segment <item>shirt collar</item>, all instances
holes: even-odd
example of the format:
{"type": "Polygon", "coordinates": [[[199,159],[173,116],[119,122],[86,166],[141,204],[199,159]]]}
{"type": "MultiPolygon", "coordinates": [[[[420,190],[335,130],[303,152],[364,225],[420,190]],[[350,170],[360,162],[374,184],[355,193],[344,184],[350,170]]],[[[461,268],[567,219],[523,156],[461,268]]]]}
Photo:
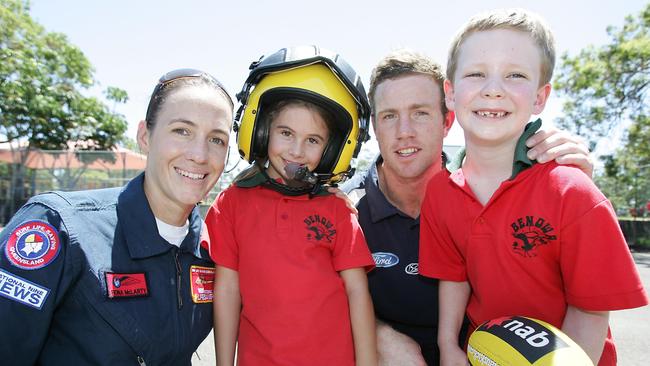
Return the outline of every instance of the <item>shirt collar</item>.
{"type": "Polygon", "coordinates": [[[364,182],[365,189],[365,193],[367,197],[367,201],[369,206],[370,216],[373,223],[380,221],[394,215],[401,215],[406,216],[393,205],[389,202],[383,193],[379,188],[378,183],[378,171],[377,166],[383,162],[382,156],[378,156],[373,164],[371,164],[364,182]]]}
{"type": "Polygon", "coordinates": [[[530,122],[525,126],[524,131],[517,142],[515,149],[513,166],[511,180],[515,178],[518,174],[534,165],[537,162],[528,158],[527,153],[530,148],[525,143],[528,138],[538,131],[542,124],[542,121],[539,117],[536,121],[530,122]]]}
{"type": "MultiPolygon", "coordinates": [[[[513,161],[512,176],[508,179],[513,180],[519,173],[536,164],[536,161],[528,158],[527,153],[530,148],[525,143],[528,138],[538,131],[542,124],[542,120],[538,118],[537,120],[530,122],[526,125],[522,134],[519,138],[516,144],[513,161]]],[[[466,153],[465,148],[461,148],[454,158],[448,161],[446,167],[451,172],[456,172],[461,168],[463,159],[464,159],[466,153]]]]}
{"type": "Polygon", "coordinates": [[[447,160],[445,165],[446,169],[450,172],[454,172],[460,169],[462,165],[462,162],[466,154],[466,150],[464,146],[462,146],[452,158],[447,160]]]}
{"type": "MultiPolygon", "coordinates": [[[[172,249],[172,245],[168,243],[159,235],[154,216],[144,191],[144,172],[129,182],[119,196],[117,207],[119,224],[122,228],[130,255],[133,259],[150,257],[164,253],[172,249]]],[[[189,233],[180,246],[181,251],[188,251],[200,258],[204,257],[200,252],[198,243],[202,225],[202,221],[197,207],[192,210],[189,219],[189,233]]]]}

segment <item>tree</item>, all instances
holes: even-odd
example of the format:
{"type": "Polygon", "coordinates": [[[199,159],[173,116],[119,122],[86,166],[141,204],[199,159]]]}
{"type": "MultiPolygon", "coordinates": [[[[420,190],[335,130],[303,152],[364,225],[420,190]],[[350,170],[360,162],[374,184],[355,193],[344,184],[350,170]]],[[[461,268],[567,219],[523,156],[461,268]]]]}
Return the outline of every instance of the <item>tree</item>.
{"type": "Polygon", "coordinates": [[[32,19],[29,13],[29,2],[24,0],[0,0],[0,143],[10,142],[17,162],[12,165],[12,188],[9,193],[12,197],[23,198],[24,164],[30,149],[67,150],[71,143],[76,150],[108,150],[120,142],[127,128],[126,118],[114,111],[115,103],[123,103],[128,97],[124,91],[117,88],[109,88],[104,95],[114,102],[112,111],[99,99],[83,95],[94,83],[92,66],[81,50],[68,42],[66,35],[46,31],[43,27],[32,19]]]}
{"type": "Polygon", "coordinates": [[[555,87],[561,96],[565,97],[564,110],[564,117],[559,119],[559,125],[569,128],[594,141],[607,135],[624,120],[628,119],[634,121],[648,114],[648,89],[650,85],[650,4],[636,17],[627,16],[622,28],[608,27],[607,32],[611,38],[611,43],[600,47],[589,46],[574,57],[564,54],[555,79],[555,87]]]}
{"type": "Polygon", "coordinates": [[[631,212],[638,213],[650,197],[650,144],[650,103],[648,92],[650,88],[650,3],[636,16],[627,16],[621,28],[608,27],[607,32],[611,38],[610,43],[600,47],[589,46],[576,56],[563,55],[555,80],[555,87],[565,100],[563,107],[564,116],[557,121],[559,125],[589,139],[592,150],[600,139],[610,137],[616,128],[624,131],[620,148],[611,154],[601,157],[605,164],[605,173],[596,179],[604,193],[623,209],[629,208],[631,212]]]}

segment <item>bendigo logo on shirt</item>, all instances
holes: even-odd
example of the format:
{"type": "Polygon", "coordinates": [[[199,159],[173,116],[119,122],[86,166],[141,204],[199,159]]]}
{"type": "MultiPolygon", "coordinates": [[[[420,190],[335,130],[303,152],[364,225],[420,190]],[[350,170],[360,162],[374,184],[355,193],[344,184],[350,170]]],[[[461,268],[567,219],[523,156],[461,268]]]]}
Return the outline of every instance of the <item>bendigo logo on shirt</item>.
{"type": "Polygon", "coordinates": [[[516,253],[526,257],[533,257],[537,256],[537,251],[540,246],[548,244],[552,241],[558,240],[554,232],[554,227],[543,218],[532,216],[532,215],[518,218],[510,224],[513,231],[512,235],[515,239],[512,245],[513,249],[516,253]]]}
{"type": "Polygon", "coordinates": [[[335,239],[336,231],[334,226],[328,218],[315,214],[307,217],[302,221],[306,224],[307,234],[306,236],[308,241],[316,241],[320,242],[324,240],[328,243],[330,243],[335,239]]]}

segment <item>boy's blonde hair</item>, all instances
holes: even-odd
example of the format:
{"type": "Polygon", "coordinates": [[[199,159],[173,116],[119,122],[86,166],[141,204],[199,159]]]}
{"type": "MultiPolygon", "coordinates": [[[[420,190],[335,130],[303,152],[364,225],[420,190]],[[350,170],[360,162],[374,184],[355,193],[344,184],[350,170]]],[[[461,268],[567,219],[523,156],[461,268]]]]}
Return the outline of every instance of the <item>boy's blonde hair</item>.
{"type": "Polygon", "coordinates": [[[374,98],[377,86],[386,80],[416,74],[422,74],[430,76],[438,86],[440,91],[441,99],[440,103],[443,116],[448,113],[444,99],[443,83],[445,78],[443,69],[440,65],[428,57],[409,49],[398,49],[383,57],[375,67],[372,72],[370,79],[369,98],[372,115],[375,116],[376,110],[374,98]]]}
{"type": "Polygon", "coordinates": [[[478,14],[473,17],[465,24],[454,38],[451,45],[448,57],[447,68],[447,78],[453,82],[457,64],[459,51],[462,44],[468,37],[477,32],[499,29],[509,29],[522,32],[529,34],[535,43],[539,47],[541,54],[541,63],[540,86],[550,82],[555,64],[555,46],[553,36],[548,26],[540,16],[526,10],[517,8],[509,9],[498,9],[478,14]]]}

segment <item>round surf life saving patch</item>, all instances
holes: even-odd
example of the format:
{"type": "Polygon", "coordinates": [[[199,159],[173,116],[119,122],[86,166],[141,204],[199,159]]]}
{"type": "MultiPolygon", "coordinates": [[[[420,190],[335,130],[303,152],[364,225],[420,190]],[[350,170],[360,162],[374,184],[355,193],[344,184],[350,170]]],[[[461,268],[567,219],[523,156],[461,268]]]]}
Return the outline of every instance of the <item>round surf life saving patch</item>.
{"type": "Polygon", "coordinates": [[[47,266],[56,258],[60,251],[60,242],[57,230],[47,223],[39,220],[25,222],[12,231],[5,247],[5,254],[11,264],[17,267],[28,270],[38,269],[47,266]]]}

